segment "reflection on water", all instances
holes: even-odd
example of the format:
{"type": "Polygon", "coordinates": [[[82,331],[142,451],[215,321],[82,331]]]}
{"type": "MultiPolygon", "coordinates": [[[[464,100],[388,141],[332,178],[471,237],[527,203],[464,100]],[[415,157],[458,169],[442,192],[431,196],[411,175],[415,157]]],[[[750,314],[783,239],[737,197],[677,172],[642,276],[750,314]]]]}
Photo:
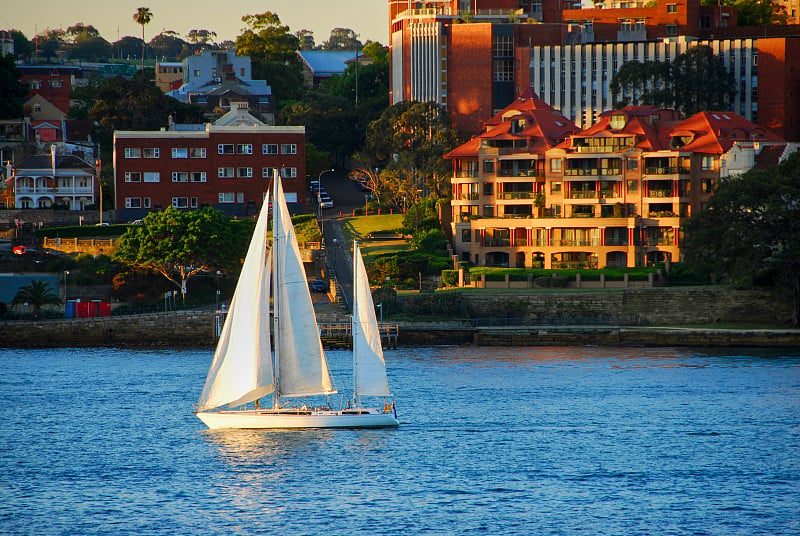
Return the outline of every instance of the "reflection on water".
{"type": "MultiPolygon", "coordinates": [[[[800,533],[798,521],[800,478],[800,355],[796,352],[744,350],[699,351],[679,348],[503,348],[444,347],[391,350],[386,355],[389,378],[397,403],[400,428],[371,430],[209,430],[189,411],[202,386],[212,352],[140,352],[109,350],[37,350],[24,353],[0,350],[0,393],[5,409],[0,418],[0,533],[48,535],[79,534],[151,535],[286,534],[426,534],[525,535],[529,534],[794,535],[800,533]]],[[[349,381],[347,352],[331,352],[329,359],[339,378],[349,381]]]]}

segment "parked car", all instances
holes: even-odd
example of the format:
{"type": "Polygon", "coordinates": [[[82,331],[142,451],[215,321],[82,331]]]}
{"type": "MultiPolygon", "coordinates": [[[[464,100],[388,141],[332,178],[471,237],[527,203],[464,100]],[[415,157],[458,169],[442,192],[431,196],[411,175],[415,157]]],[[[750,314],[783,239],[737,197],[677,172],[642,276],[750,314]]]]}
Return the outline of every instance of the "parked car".
{"type": "Polygon", "coordinates": [[[22,245],[18,245],[13,248],[13,253],[19,255],[35,253],[37,252],[37,250],[33,248],[26,246],[22,245]]]}
{"type": "Polygon", "coordinates": [[[328,196],[321,196],[320,199],[320,207],[325,209],[332,208],[333,208],[334,204],[332,199],[328,196]]]}
{"type": "Polygon", "coordinates": [[[326,290],[326,286],[324,281],[320,280],[314,280],[310,282],[310,289],[314,292],[325,292],[326,290]]]}

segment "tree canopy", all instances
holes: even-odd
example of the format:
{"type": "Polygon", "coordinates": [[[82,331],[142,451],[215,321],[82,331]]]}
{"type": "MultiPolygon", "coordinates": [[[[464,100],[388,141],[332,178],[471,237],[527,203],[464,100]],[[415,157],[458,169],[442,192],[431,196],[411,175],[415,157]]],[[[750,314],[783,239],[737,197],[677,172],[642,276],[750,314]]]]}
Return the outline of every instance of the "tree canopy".
{"type": "Polygon", "coordinates": [[[725,6],[729,6],[737,8],[737,23],[739,27],[750,26],[761,26],[777,24],[787,24],[788,17],[785,7],[775,0],[702,0],[700,5],[725,6]]]}
{"type": "Polygon", "coordinates": [[[31,280],[31,284],[21,287],[12,300],[11,305],[14,306],[25,304],[29,305],[33,308],[35,315],[38,315],[44,305],[59,305],[63,302],[60,298],[46,282],[42,280],[31,280]]]}
{"type": "Polygon", "coordinates": [[[796,152],[777,167],[764,170],[752,170],[739,176],[728,177],[720,180],[708,204],[708,208],[691,217],[685,224],[685,238],[682,245],[682,256],[687,264],[712,274],[721,280],[744,286],[769,286],[792,297],[794,310],[792,322],[796,327],[800,319],[800,153],[796,152]]]}
{"type": "Polygon", "coordinates": [[[736,82],[732,74],[726,70],[721,58],[715,56],[711,48],[704,45],[694,47],[679,55],[671,62],[646,62],[630,61],[622,65],[611,84],[611,90],[616,100],[614,106],[618,108],[631,104],[650,105],[678,110],[688,116],[704,110],[720,110],[729,109],[731,102],[736,94],[736,82]]]}
{"type": "Polygon", "coordinates": [[[0,119],[15,119],[23,117],[23,107],[22,100],[27,94],[27,90],[20,82],[20,74],[16,67],[16,63],[13,56],[9,54],[4,56],[0,57],[0,119]]]}
{"type": "Polygon", "coordinates": [[[132,226],[121,236],[115,259],[129,265],[159,273],[183,290],[188,279],[202,271],[237,270],[246,245],[246,239],[221,212],[209,207],[194,211],[184,211],[169,207],[165,211],[149,213],[144,219],[142,225],[132,226]]]}

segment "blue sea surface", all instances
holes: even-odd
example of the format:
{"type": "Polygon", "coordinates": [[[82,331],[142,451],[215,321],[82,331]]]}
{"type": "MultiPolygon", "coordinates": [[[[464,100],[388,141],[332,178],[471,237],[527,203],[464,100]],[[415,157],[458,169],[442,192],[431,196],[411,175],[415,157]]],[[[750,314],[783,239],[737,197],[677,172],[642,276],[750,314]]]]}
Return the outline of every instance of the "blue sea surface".
{"type": "MultiPolygon", "coordinates": [[[[501,535],[798,535],[800,527],[800,351],[597,348],[509,348],[443,347],[398,349],[386,352],[389,377],[396,399],[400,428],[376,430],[208,431],[190,411],[201,390],[212,355],[210,351],[138,351],[110,349],[0,350],[0,534],[27,535],[256,535],[382,534],[501,535]]],[[[327,353],[340,390],[349,390],[348,353],[337,351],[327,353]]]]}

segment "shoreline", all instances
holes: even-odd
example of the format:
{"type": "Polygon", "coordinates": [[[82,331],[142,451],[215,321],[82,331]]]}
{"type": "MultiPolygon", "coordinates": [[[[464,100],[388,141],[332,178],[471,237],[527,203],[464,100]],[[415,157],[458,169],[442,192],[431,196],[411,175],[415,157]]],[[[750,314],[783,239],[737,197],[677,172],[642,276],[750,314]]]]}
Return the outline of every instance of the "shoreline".
{"type": "MultiPolygon", "coordinates": [[[[440,322],[395,322],[399,328],[398,347],[450,345],[496,346],[602,346],[643,347],[666,346],[800,348],[800,329],[778,328],[718,328],[667,326],[573,325],[482,326],[470,321],[444,321],[440,322]]],[[[196,348],[213,350],[215,343],[214,324],[215,314],[210,311],[195,311],[78,319],[0,322],[0,347],[26,349],[31,348],[112,347],[144,349],[175,349],[196,348]]]]}

